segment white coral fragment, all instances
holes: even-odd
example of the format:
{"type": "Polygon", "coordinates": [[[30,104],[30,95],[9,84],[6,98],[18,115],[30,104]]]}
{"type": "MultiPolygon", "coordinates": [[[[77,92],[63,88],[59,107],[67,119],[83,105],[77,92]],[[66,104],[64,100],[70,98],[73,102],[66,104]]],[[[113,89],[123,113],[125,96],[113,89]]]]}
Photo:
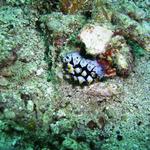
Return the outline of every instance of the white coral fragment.
{"type": "Polygon", "coordinates": [[[114,33],[110,30],[106,28],[102,27],[98,25],[91,25],[84,27],[79,35],[80,40],[85,44],[86,48],[86,50],[87,54],[96,55],[101,54],[99,53],[104,53],[106,51],[106,47],[111,39],[111,38],[113,34],[114,33]]]}

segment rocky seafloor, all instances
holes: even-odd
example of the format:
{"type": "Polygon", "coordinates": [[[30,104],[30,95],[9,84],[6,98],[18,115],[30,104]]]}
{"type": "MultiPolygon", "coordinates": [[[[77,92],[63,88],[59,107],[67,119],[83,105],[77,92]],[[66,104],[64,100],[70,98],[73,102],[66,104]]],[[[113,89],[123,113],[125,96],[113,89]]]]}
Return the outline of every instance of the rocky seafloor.
{"type": "MultiPolygon", "coordinates": [[[[127,0],[116,1],[110,0],[99,0],[89,1],[83,0],[70,2],[66,0],[55,1],[51,0],[1,0],[0,3],[0,149],[3,150],[122,150],[126,149],[131,150],[150,150],[150,65],[150,22],[150,4],[148,0],[129,1],[127,0]],[[108,28],[124,40],[127,44],[121,43],[118,39],[112,44],[115,49],[123,49],[119,46],[127,47],[131,50],[134,60],[128,64],[132,63],[132,70],[126,78],[120,75],[111,77],[84,87],[72,84],[63,78],[62,64],[61,57],[66,53],[76,49],[81,46],[77,39],[81,29],[87,24],[92,24],[94,23],[108,28]]],[[[128,59],[128,53],[123,52],[128,59]]]]}

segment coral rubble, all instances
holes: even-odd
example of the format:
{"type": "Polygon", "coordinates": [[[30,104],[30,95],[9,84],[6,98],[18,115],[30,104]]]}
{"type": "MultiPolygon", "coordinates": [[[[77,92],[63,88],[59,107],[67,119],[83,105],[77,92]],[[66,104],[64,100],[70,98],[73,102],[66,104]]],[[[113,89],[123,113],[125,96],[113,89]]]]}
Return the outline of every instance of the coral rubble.
{"type": "MultiPolygon", "coordinates": [[[[59,150],[87,150],[130,149],[145,150],[150,149],[150,141],[149,114],[150,110],[149,95],[150,76],[149,31],[149,26],[150,3],[146,0],[135,1],[131,0],[123,0],[119,1],[111,0],[83,0],[79,1],[75,0],[71,1],[65,0],[2,0],[0,3],[0,149],[5,150],[25,150],[41,149],[44,150],[52,149],[59,150]],[[63,80],[62,69],[63,66],[61,58],[75,51],[80,52],[81,56],[91,60],[92,62],[96,59],[100,66],[103,65],[105,70],[105,77],[108,79],[103,78],[101,82],[94,83],[90,85],[82,87],[73,85],[63,80]],[[95,24],[110,31],[107,39],[103,44],[103,53],[96,52],[96,58],[94,53],[88,57],[85,53],[87,43],[82,42],[78,37],[85,27],[90,24],[95,24]]],[[[82,74],[90,73],[87,66],[82,74]]],[[[80,72],[82,68],[75,68],[75,72],[80,72]]],[[[93,36],[97,39],[97,34],[93,36]]],[[[72,69],[69,63],[70,68],[69,73],[72,69]]]]}
{"type": "Polygon", "coordinates": [[[99,54],[104,53],[106,50],[107,45],[111,39],[111,38],[113,34],[113,32],[112,31],[100,26],[93,25],[89,24],[91,25],[84,27],[79,35],[80,40],[85,44],[86,49],[85,49],[87,54],[94,55],[92,56],[96,55],[95,56],[99,54]]]}

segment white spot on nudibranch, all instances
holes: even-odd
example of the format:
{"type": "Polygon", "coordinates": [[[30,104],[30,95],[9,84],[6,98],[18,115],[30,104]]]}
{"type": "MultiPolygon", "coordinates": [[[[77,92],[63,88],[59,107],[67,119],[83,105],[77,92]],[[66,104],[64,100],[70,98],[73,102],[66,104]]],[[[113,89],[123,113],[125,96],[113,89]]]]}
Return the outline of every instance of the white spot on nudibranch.
{"type": "Polygon", "coordinates": [[[88,73],[84,70],[81,75],[85,77],[87,74],[88,73]]]}
{"type": "Polygon", "coordinates": [[[89,63],[87,67],[87,68],[90,72],[95,66],[95,64],[91,61],[89,61],[89,63]]]}
{"type": "Polygon", "coordinates": [[[91,75],[94,79],[96,77],[96,73],[92,71],[91,74],[91,75]]]}
{"type": "Polygon", "coordinates": [[[80,62],[81,67],[85,67],[87,64],[87,63],[86,59],[83,58],[80,62]]]}
{"type": "Polygon", "coordinates": [[[71,62],[72,58],[71,54],[67,54],[63,59],[63,62],[66,63],[67,63],[71,62]]]}
{"type": "Polygon", "coordinates": [[[78,80],[76,76],[73,77],[74,81],[77,81],[78,80]]]}
{"type": "Polygon", "coordinates": [[[87,81],[90,85],[93,81],[93,78],[90,76],[87,77],[87,81]]]}
{"type": "Polygon", "coordinates": [[[79,64],[80,60],[82,59],[80,55],[78,54],[80,53],[74,53],[73,55],[72,53],[73,62],[74,66],[79,64]]]}
{"type": "Polygon", "coordinates": [[[82,72],[82,69],[80,68],[75,68],[75,72],[79,74],[80,73],[82,72]]]}
{"type": "Polygon", "coordinates": [[[85,77],[80,76],[78,77],[77,77],[80,84],[81,84],[86,81],[84,78],[85,77]]]}

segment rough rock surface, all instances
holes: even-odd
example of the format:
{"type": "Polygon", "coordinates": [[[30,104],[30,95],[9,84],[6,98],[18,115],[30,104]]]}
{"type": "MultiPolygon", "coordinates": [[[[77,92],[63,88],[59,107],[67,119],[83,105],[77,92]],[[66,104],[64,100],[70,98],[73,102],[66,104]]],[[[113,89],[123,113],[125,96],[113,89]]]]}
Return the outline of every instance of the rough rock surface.
{"type": "MultiPolygon", "coordinates": [[[[75,150],[120,149],[127,149],[131,150],[135,149],[144,150],[150,149],[150,130],[149,126],[150,102],[149,88],[150,82],[150,55],[148,52],[144,54],[144,57],[139,58],[135,58],[135,65],[134,70],[129,77],[125,79],[118,77],[112,79],[108,79],[89,87],[84,88],[70,84],[62,79],[57,78],[61,73],[61,54],[77,48],[78,43],[75,39],[85,22],[85,17],[80,14],[78,18],[76,15],[63,15],[57,12],[50,14],[47,5],[49,1],[42,6],[40,1],[35,1],[39,7],[28,5],[34,1],[30,0],[14,0],[12,1],[8,0],[0,3],[4,5],[0,9],[0,61],[1,65],[0,70],[0,149],[18,150],[23,149],[31,150],[36,149],[48,149],[63,150],[70,149],[75,150]],[[61,22],[69,21],[58,31],[55,24],[51,24],[56,21],[59,28],[61,22]],[[110,89],[110,87],[117,87],[108,95],[111,90],[106,90],[105,96],[105,89],[110,89]],[[91,87],[94,94],[87,92],[91,87]],[[53,20],[52,22],[49,22],[49,16],[53,20]],[[45,17],[45,13],[49,14],[45,17]],[[103,85],[98,87],[95,85],[103,85]]],[[[137,19],[138,25],[142,21],[148,25],[148,21],[146,20],[149,6],[148,1],[132,2],[129,8],[129,2],[118,4],[121,1],[116,1],[114,6],[119,13],[123,6],[126,11],[126,16],[131,11],[130,19],[133,20],[137,19]],[[134,4],[137,9],[132,9],[134,4]],[[141,12],[138,14],[134,12],[141,12]]],[[[100,11],[104,12],[99,15],[97,11],[93,11],[91,20],[97,20],[95,12],[98,16],[104,19],[98,22],[110,25],[111,23],[119,25],[113,20],[110,22],[112,7],[112,1],[104,1],[101,6],[100,11]]],[[[148,42],[147,38],[141,43],[141,37],[145,35],[141,33],[138,39],[136,34],[132,34],[135,41],[139,42],[143,47],[148,42]]],[[[131,31],[135,31],[132,27],[131,31]]]]}
{"type": "Polygon", "coordinates": [[[88,26],[86,25],[81,31],[81,33],[79,35],[80,40],[85,44],[85,49],[86,53],[91,55],[96,56],[100,54],[105,52],[107,46],[110,41],[113,34],[113,32],[112,31],[107,29],[107,28],[97,25],[88,25],[88,26]]]}

